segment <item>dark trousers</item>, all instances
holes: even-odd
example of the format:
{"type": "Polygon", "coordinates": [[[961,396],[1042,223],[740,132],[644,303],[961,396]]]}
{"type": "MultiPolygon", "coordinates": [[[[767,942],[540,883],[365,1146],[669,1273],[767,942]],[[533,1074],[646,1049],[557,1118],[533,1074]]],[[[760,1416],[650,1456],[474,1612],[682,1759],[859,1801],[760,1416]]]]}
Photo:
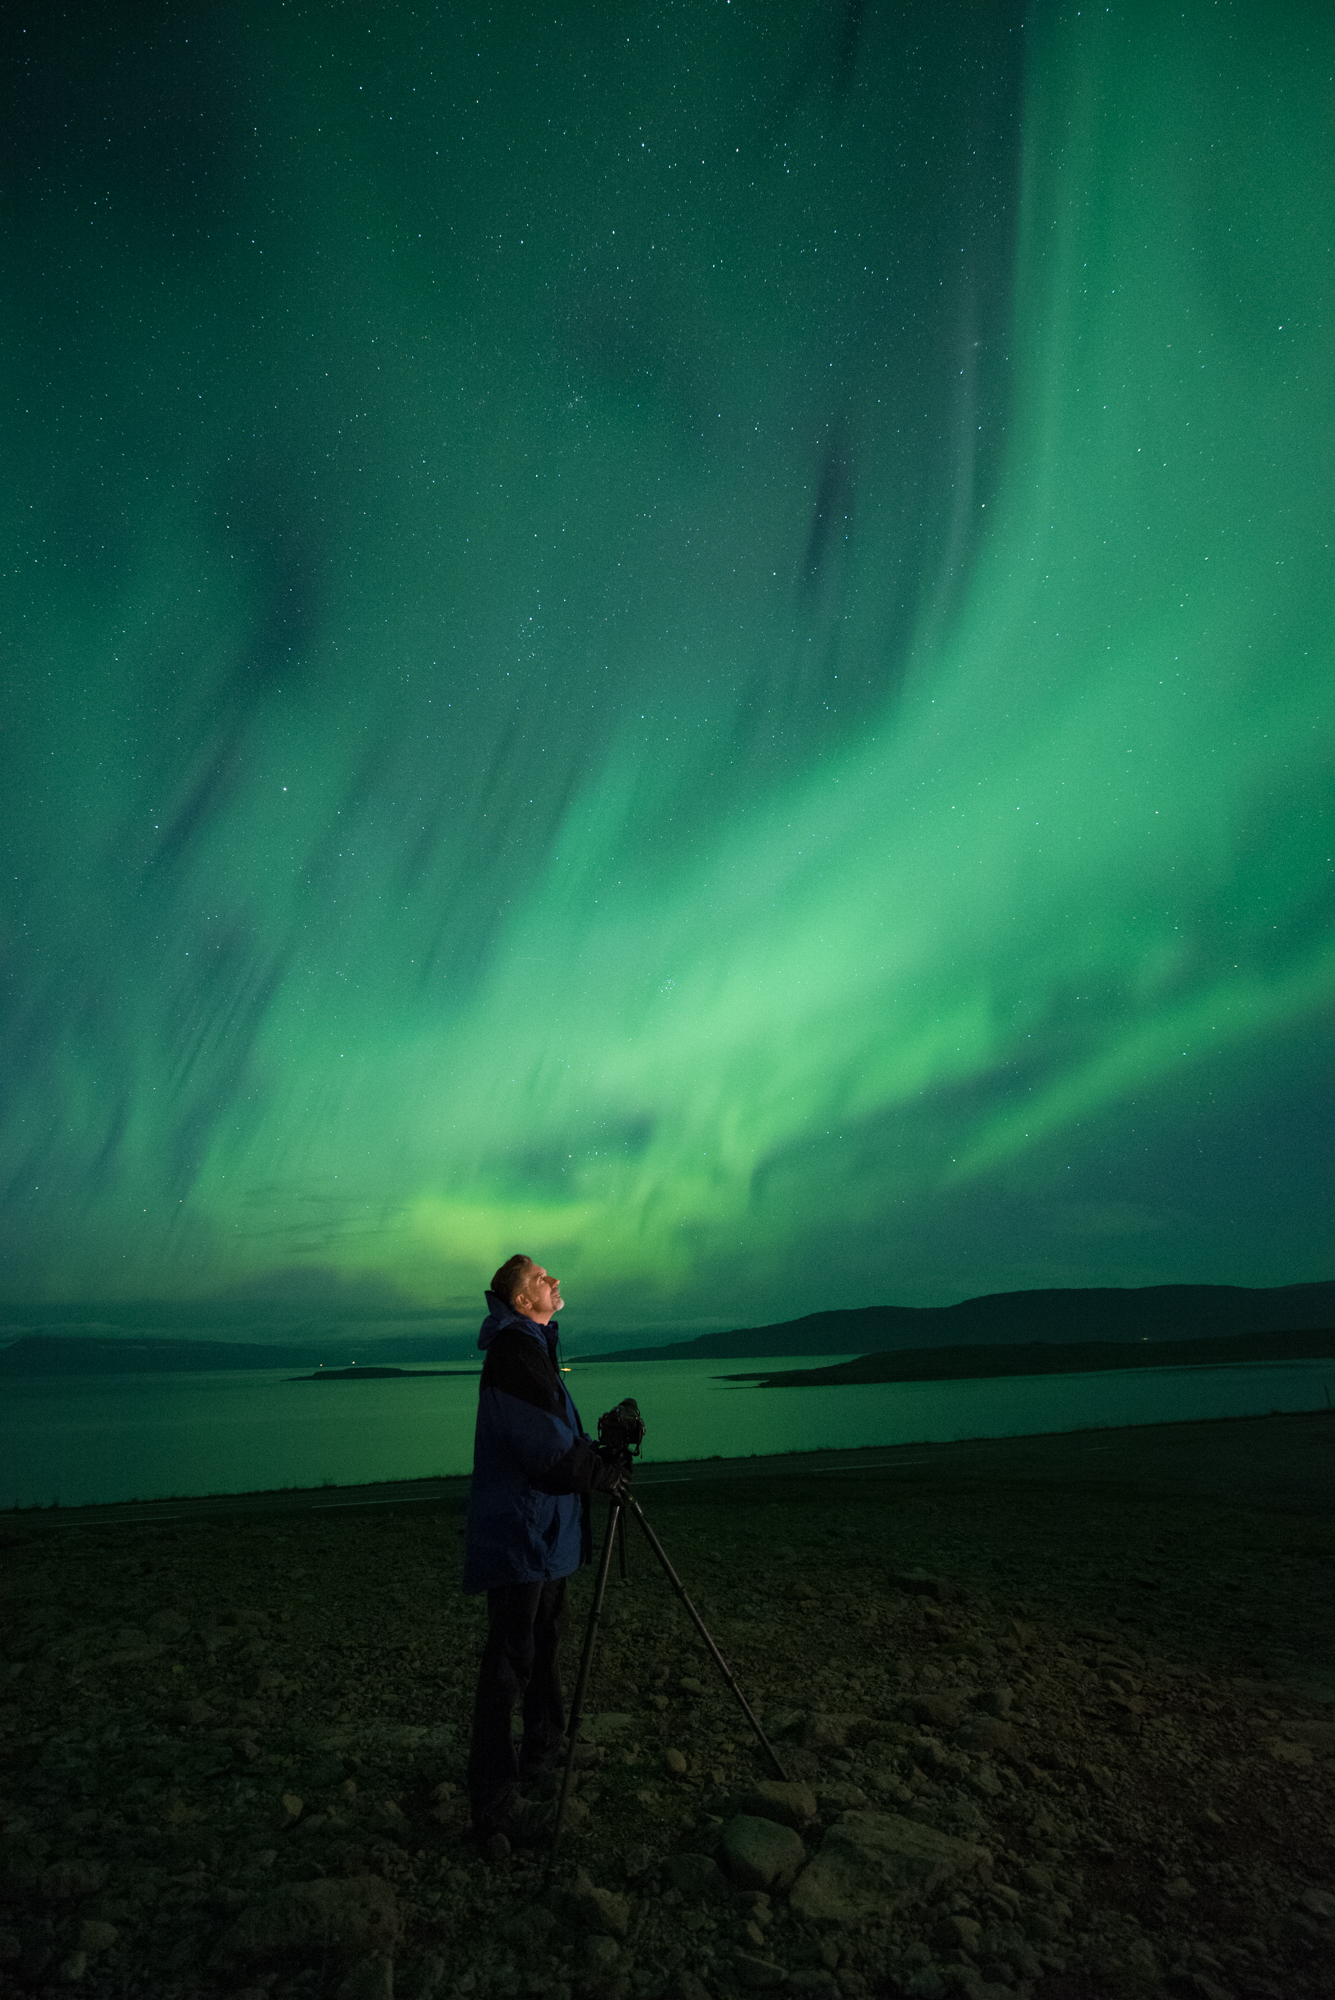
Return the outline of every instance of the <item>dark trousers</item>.
{"type": "Polygon", "coordinates": [[[468,1770],[468,1790],[473,1825],[484,1830],[494,1829],[514,1806],[520,1781],[532,1777],[552,1758],[560,1743],[565,1720],[559,1673],[559,1647],[567,1616],[565,1579],[553,1582],[511,1585],[487,1591],[489,1628],[479,1669],[468,1770]],[[512,1718],[516,1703],[522,1701],[523,1735],[518,1758],[512,1741],[512,1718]]]}

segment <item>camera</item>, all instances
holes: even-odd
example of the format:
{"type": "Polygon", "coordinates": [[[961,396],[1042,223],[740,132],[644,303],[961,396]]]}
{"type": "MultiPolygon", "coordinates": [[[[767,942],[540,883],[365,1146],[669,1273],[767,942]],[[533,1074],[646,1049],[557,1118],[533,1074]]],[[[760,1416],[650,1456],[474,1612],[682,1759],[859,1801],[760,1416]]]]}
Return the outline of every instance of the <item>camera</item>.
{"type": "Polygon", "coordinates": [[[605,1460],[629,1466],[632,1459],[639,1455],[645,1433],[645,1425],[637,1403],[632,1399],[625,1399],[612,1410],[604,1413],[598,1419],[597,1430],[599,1450],[605,1460]]]}

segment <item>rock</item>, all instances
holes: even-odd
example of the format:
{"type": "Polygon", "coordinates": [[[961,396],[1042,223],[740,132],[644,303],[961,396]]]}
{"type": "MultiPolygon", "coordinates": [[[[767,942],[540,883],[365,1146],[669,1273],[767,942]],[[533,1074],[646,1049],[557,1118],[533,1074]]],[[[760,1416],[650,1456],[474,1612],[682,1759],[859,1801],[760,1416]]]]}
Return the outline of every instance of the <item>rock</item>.
{"type": "Polygon", "coordinates": [[[1016,2000],[1015,1990],[1008,1985],[987,1981],[972,1967],[960,1965],[951,1965],[944,1969],[945,1990],[954,1992],[963,1996],[963,2000],[1016,2000]]]}
{"type": "Polygon", "coordinates": [[[248,1906],[224,1937],[217,1951],[222,1960],[333,1947],[353,1955],[391,1949],[400,1932],[400,1918],[394,1891],[387,1881],[375,1875],[286,1883],[269,1896],[248,1906]]]}
{"type": "Polygon", "coordinates": [[[809,1751],[845,1749],[850,1743],[864,1741],[877,1732],[877,1726],[869,1716],[855,1713],[830,1714],[817,1712],[807,1716],[801,1735],[802,1747],[809,1751]]]}
{"type": "Polygon", "coordinates": [[[787,1735],[799,1729],[805,1720],[805,1711],[788,1707],[780,1707],[767,1710],[764,1717],[764,1723],[767,1733],[772,1737],[787,1735]]]}
{"type": "Polygon", "coordinates": [[[963,1703],[950,1697],[928,1693],[914,1698],[910,1705],[912,1714],[919,1723],[931,1725],[950,1731],[958,1730],[965,1721],[966,1713],[963,1703]]]}
{"type": "Polygon", "coordinates": [[[160,1640],[169,1642],[186,1637],[190,1629],[189,1621],[179,1613],[170,1609],[162,1609],[147,1620],[147,1630],[160,1640]]]}
{"type": "Polygon", "coordinates": [[[759,1782],[736,1796],[731,1804],[734,1812],[772,1819],[799,1829],[816,1816],[818,1808],[816,1795],[808,1786],[798,1783],[769,1780],[759,1782]]]}
{"type": "Polygon", "coordinates": [[[739,1814],[724,1824],[718,1851],[728,1873],[740,1886],[767,1890],[773,1887],[787,1887],[806,1863],[806,1850],[794,1829],[761,1817],[739,1814]]]}
{"type": "Polygon", "coordinates": [[[997,1686],[981,1692],[974,1699],[974,1706],[983,1713],[991,1716],[1003,1718],[1008,1715],[1014,1704],[1014,1694],[1012,1689],[1006,1686],[997,1686]]]}
{"type": "Polygon", "coordinates": [[[1287,1733],[1293,1740],[1305,1742],[1315,1749],[1327,1753],[1335,1752],[1335,1722],[1316,1719],[1291,1721],[1287,1726],[1287,1733]]]}
{"type": "MultiPolygon", "coordinates": [[[[445,1958],[433,1953],[419,1960],[408,1975],[406,1981],[400,1979],[400,1990],[404,1995],[404,2000],[434,2000],[446,1976],[448,1968],[445,1958]]],[[[231,1996],[231,2000],[237,2000],[237,1996],[231,1996]]]]}
{"type": "Polygon", "coordinates": [[[627,1896],[596,1886],[582,1868],[577,1874],[571,1892],[578,1916],[590,1930],[604,1935],[624,1938],[629,1930],[630,1904],[627,1896]]]}
{"type": "Polygon", "coordinates": [[[95,1894],[105,1885],[108,1872],[106,1864],[98,1860],[74,1858],[57,1862],[46,1868],[39,1877],[36,1885],[40,1894],[52,1900],[72,1900],[95,1894]]]}
{"type": "Polygon", "coordinates": [[[695,1974],[684,1968],[680,1968],[674,1975],[671,1988],[673,2000],[710,2000],[709,1990],[695,1974]]]}
{"type": "Polygon", "coordinates": [[[909,1803],[913,1796],[911,1789],[904,1783],[897,1770],[892,1767],[886,1767],[872,1772],[869,1781],[876,1792],[889,1796],[900,1803],[909,1803]]]}
{"type": "Polygon", "coordinates": [[[773,1962],[738,1951],[733,1958],[733,1971],[739,1983],[749,1988],[762,1989],[783,1985],[788,1977],[785,1969],[773,1962]]]}
{"type": "Polygon", "coordinates": [[[1018,1752],[1019,1737],[1014,1725],[995,1717],[985,1716],[968,1721],[955,1738],[958,1748],[973,1751],[985,1751],[1011,1756],[1018,1752]]]}
{"type": "Polygon", "coordinates": [[[696,1696],[702,1696],[707,1691],[698,1678],[690,1676],[682,1676],[678,1682],[678,1687],[683,1691],[696,1696]]]}
{"type": "Polygon", "coordinates": [[[283,1793],[281,1800],[281,1806],[286,1819],[290,1822],[295,1822],[300,1818],[304,1810],[304,1801],[300,1796],[293,1793],[283,1793]]]}
{"type": "Polygon", "coordinates": [[[982,1934],[983,1953],[1003,1960],[1012,1966],[1025,1978],[1038,1979],[1042,1973],[1042,1962],[1016,1923],[1004,1921],[989,1926],[982,1934]]]}
{"type": "Polygon", "coordinates": [[[337,1988],[336,2000],[393,2000],[393,1961],[388,1954],[373,1954],[359,1960],[351,1969],[337,1988]]]}
{"type": "Polygon", "coordinates": [[[928,1738],[917,1741],[912,1747],[913,1762],[922,1770],[933,1776],[949,1766],[949,1755],[935,1739],[928,1738]]]}
{"type": "Polygon", "coordinates": [[[584,1954],[586,1962],[594,1972],[607,1972],[616,1967],[620,1956],[619,1948],[614,1938],[604,1934],[592,1934],[585,1940],[584,1954]]]}
{"type": "Polygon", "coordinates": [[[957,1595],[955,1587],[945,1579],[930,1575],[920,1570],[905,1572],[892,1572],[886,1577],[890,1587],[909,1594],[927,1596],[939,1602],[952,1602],[957,1595]]]}
{"type": "Polygon", "coordinates": [[[62,1980],[71,1983],[77,1982],[85,1976],[88,1962],[86,1953],[80,1950],[74,1950],[59,1965],[59,1973],[62,1980]]]}
{"type": "Polygon", "coordinates": [[[88,1919],[81,1923],[77,1936],[77,1948],[92,1958],[109,1949],[117,1943],[119,1933],[115,1926],[105,1921],[88,1919]]]}
{"type": "Polygon", "coordinates": [[[202,1699],[193,1699],[178,1704],[170,1713],[170,1719],[179,1724],[191,1727],[203,1727],[218,1721],[217,1711],[207,1702],[202,1699]]]}
{"type": "Polygon", "coordinates": [[[1335,1896],[1326,1891],[1314,1888],[1307,1888],[1302,1891],[1300,1898],[1301,1907],[1310,1915],[1329,1921],[1335,1921],[1335,1896]]]}
{"type": "Polygon", "coordinates": [[[1314,1751],[1309,1744],[1290,1740],[1283,1738],[1274,1737],[1267,1740],[1265,1747],[1276,1761],[1294,1766],[1310,1766],[1314,1761],[1314,1751]]]}
{"type": "Polygon", "coordinates": [[[328,1754],[317,1760],[305,1773],[306,1784],[314,1791],[325,1791],[344,1780],[346,1771],[345,1759],[335,1754],[328,1754]]]}
{"type": "Polygon", "coordinates": [[[529,1954],[540,1953],[556,1923],[555,1912],[541,1904],[526,1902],[512,1915],[500,1923],[499,1930],[503,1936],[529,1954]]]}
{"type": "Polygon", "coordinates": [[[859,1786],[849,1783],[822,1784],[817,1790],[816,1797],[820,1813],[825,1819],[832,1819],[842,1812],[865,1807],[869,1802],[866,1794],[859,1786]]]}
{"type": "Polygon", "coordinates": [[[807,1918],[843,1922],[892,1912],[920,1894],[929,1894],[945,1880],[989,1866],[991,1857],[985,1849],[900,1816],[869,1812],[849,1813],[829,1829],[819,1851],[798,1880],[790,1898],[794,1910],[807,1918]]]}
{"type": "Polygon", "coordinates": [[[1164,1894],[1172,1900],[1183,1902],[1193,1900],[1197,1892],[1186,1877],[1179,1876],[1165,1883],[1164,1894]]]}
{"type": "Polygon", "coordinates": [[[664,1764],[669,1773],[678,1776],[685,1775],[689,1768],[688,1759],[681,1750],[674,1748],[669,1748],[664,1754],[664,1764]]]}
{"type": "Polygon", "coordinates": [[[618,1739],[636,1726],[636,1718],[626,1713],[607,1712],[602,1714],[585,1716],[581,1725],[581,1740],[592,1745],[605,1745],[618,1739]]]}
{"type": "Polygon", "coordinates": [[[662,1865],[662,1873],[688,1902],[726,1895],[728,1886],[726,1880],[716,1863],[711,1857],[698,1853],[681,1853],[665,1856],[662,1865]]]}
{"type": "Polygon", "coordinates": [[[949,1914],[943,1919],[938,1932],[939,1942],[949,1950],[963,1950],[976,1957],[980,1953],[982,1942],[982,1926],[978,1921],[960,1914],[949,1914]]]}

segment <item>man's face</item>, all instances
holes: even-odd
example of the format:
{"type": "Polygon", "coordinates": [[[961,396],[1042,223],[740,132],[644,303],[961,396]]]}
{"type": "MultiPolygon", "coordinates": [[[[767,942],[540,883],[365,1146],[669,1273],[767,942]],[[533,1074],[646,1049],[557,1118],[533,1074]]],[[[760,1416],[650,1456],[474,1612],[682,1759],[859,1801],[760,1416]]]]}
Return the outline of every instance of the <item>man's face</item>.
{"type": "Polygon", "coordinates": [[[528,1317],[541,1324],[547,1324],[553,1315],[565,1306],[558,1281],[549,1275],[544,1268],[535,1265],[528,1272],[516,1298],[516,1302],[528,1317]]]}

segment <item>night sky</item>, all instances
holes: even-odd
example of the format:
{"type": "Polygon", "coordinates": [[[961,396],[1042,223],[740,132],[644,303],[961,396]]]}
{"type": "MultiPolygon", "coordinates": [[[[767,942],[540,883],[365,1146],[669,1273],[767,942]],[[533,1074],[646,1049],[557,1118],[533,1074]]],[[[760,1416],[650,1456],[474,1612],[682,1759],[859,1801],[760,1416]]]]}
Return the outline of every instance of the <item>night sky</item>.
{"type": "Polygon", "coordinates": [[[698,1330],[863,1303],[927,1304],[1033,1285],[1314,1280],[1333,1271],[1332,424],[1335,18],[1327,5],[910,6],[867,0],[692,0],[562,6],[107,5],[12,7],[4,33],[4,651],[0,1287],[9,1300],[177,1299],[306,1283],[473,1313],[492,1267],[521,1247],[563,1276],[576,1327],[698,1330]]]}

